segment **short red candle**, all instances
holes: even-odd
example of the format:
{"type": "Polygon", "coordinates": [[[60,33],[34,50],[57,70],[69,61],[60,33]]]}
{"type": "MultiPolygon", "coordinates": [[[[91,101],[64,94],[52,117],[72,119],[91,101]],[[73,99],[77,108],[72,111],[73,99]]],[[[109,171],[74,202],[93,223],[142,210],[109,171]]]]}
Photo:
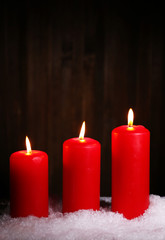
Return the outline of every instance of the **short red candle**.
{"type": "Polygon", "coordinates": [[[48,217],[48,157],[46,153],[41,151],[33,150],[29,153],[25,150],[13,153],[10,157],[10,211],[11,217],[25,217],[29,215],[33,215],[39,217],[48,217]]]}
{"type": "Polygon", "coordinates": [[[145,127],[132,125],[132,126],[125,125],[115,128],[112,132],[112,211],[122,213],[126,218],[131,219],[137,217],[143,213],[148,208],[149,202],[149,176],[150,142],[150,132],[145,127]]]}
{"type": "Polygon", "coordinates": [[[72,212],[76,211],[80,209],[88,209],[99,210],[100,206],[100,152],[101,147],[99,142],[93,139],[84,137],[82,141],[78,138],[73,138],[65,141],[63,145],[63,212],[72,212]]]}

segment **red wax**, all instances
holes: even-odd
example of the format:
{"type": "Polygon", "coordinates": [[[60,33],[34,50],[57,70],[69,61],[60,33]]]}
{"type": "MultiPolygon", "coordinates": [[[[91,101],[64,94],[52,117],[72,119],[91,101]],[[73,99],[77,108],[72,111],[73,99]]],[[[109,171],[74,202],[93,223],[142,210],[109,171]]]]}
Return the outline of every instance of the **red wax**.
{"type": "Polygon", "coordinates": [[[122,213],[126,218],[131,219],[137,217],[143,213],[148,208],[149,204],[149,179],[150,145],[150,132],[145,127],[141,126],[136,126],[128,127],[127,125],[115,128],[112,132],[112,211],[122,213]]]}
{"type": "Polygon", "coordinates": [[[46,153],[41,151],[32,150],[31,153],[27,153],[27,151],[19,151],[12,154],[10,158],[10,213],[12,217],[25,217],[29,215],[33,215],[39,217],[48,217],[48,157],[46,153]]]}
{"type": "Polygon", "coordinates": [[[100,206],[100,154],[101,148],[99,142],[90,138],[84,138],[84,141],[77,138],[71,138],[73,139],[66,140],[63,145],[63,212],[72,212],[76,211],[80,209],[88,209],[99,210],[100,206]]]}

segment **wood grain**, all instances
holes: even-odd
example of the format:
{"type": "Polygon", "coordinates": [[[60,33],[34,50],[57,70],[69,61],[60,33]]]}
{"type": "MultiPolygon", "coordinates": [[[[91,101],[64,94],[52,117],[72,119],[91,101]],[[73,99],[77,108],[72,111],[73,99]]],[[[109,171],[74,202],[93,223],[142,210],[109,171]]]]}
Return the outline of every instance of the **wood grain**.
{"type": "Polygon", "coordinates": [[[98,4],[93,1],[61,1],[55,1],[53,5],[48,2],[38,5],[30,1],[24,1],[18,4],[6,0],[1,6],[0,27],[0,64],[1,68],[0,85],[0,142],[1,146],[0,173],[0,198],[9,197],[9,157],[12,152],[25,148],[24,144],[25,136],[28,135],[32,143],[32,148],[46,151],[49,156],[49,189],[50,195],[62,196],[62,147],[63,141],[69,138],[78,136],[82,121],[86,120],[86,135],[100,141],[102,145],[101,180],[101,195],[111,196],[111,132],[114,127],[127,123],[127,112],[131,106],[135,112],[135,123],[144,125],[151,130],[151,193],[165,195],[165,187],[163,186],[165,161],[164,156],[164,137],[165,131],[164,122],[165,118],[164,109],[164,69],[165,59],[163,13],[160,8],[155,9],[154,16],[149,8],[143,8],[140,4],[136,6],[123,4],[117,5],[103,2],[98,4]]]}

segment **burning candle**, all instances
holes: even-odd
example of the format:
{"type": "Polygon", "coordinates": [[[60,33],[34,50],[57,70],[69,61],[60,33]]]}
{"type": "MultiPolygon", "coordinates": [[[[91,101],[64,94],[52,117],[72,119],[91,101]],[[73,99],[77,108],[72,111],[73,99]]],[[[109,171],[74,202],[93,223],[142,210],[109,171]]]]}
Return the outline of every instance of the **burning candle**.
{"type": "Polygon", "coordinates": [[[85,129],[85,122],[83,122],[79,138],[72,138],[65,141],[63,145],[63,212],[71,212],[76,211],[80,209],[88,209],[99,210],[100,206],[100,156],[101,146],[99,142],[95,140],[90,138],[84,137],[85,129]]]}
{"type": "Polygon", "coordinates": [[[44,152],[35,150],[31,150],[29,139],[26,137],[27,150],[24,150],[13,153],[10,157],[10,213],[12,217],[25,217],[29,215],[33,215],[39,217],[48,217],[48,155],[44,152]]]}
{"type": "Polygon", "coordinates": [[[126,218],[131,219],[137,217],[143,213],[148,208],[149,204],[149,176],[150,142],[150,132],[143,126],[139,125],[137,126],[133,125],[133,112],[130,108],[128,116],[128,125],[121,126],[116,128],[112,131],[112,211],[122,213],[126,218]]]}

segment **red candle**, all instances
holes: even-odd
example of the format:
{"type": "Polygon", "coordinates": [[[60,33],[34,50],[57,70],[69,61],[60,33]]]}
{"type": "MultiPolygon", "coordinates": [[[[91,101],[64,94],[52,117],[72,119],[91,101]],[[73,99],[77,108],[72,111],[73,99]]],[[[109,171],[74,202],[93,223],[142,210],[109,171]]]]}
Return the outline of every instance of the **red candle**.
{"type": "Polygon", "coordinates": [[[99,210],[100,206],[100,155],[101,147],[99,142],[93,139],[84,137],[85,127],[85,122],[84,122],[81,130],[79,138],[73,138],[65,141],[63,145],[63,212],[72,212],[76,211],[80,209],[88,209],[99,210]]]}
{"type": "Polygon", "coordinates": [[[30,143],[26,137],[27,145],[27,150],[20,151],[13,153],[10,157],[10,211],[11,217],[25,217],[29,215],[33,215],[39,217],[48,217],[48,157],[46,153],[41,151],[33,150],[31,152],[30,143]]]}
{"type": "Polygon", "coordinates": [[[143,213],[148,208],[149,204],[149,170],[150,148],[150,132],[145,127],[141,126],[137,126],[133,125],[133,111],[131,112],[132,108],[129,112],[129,119],[132,114],[132,119],[128,120],[128,125],[122,126],[115,128],[112,132],[112,211],[122,213],[126,218],[131,219],[137,217],[143,213]]]}

